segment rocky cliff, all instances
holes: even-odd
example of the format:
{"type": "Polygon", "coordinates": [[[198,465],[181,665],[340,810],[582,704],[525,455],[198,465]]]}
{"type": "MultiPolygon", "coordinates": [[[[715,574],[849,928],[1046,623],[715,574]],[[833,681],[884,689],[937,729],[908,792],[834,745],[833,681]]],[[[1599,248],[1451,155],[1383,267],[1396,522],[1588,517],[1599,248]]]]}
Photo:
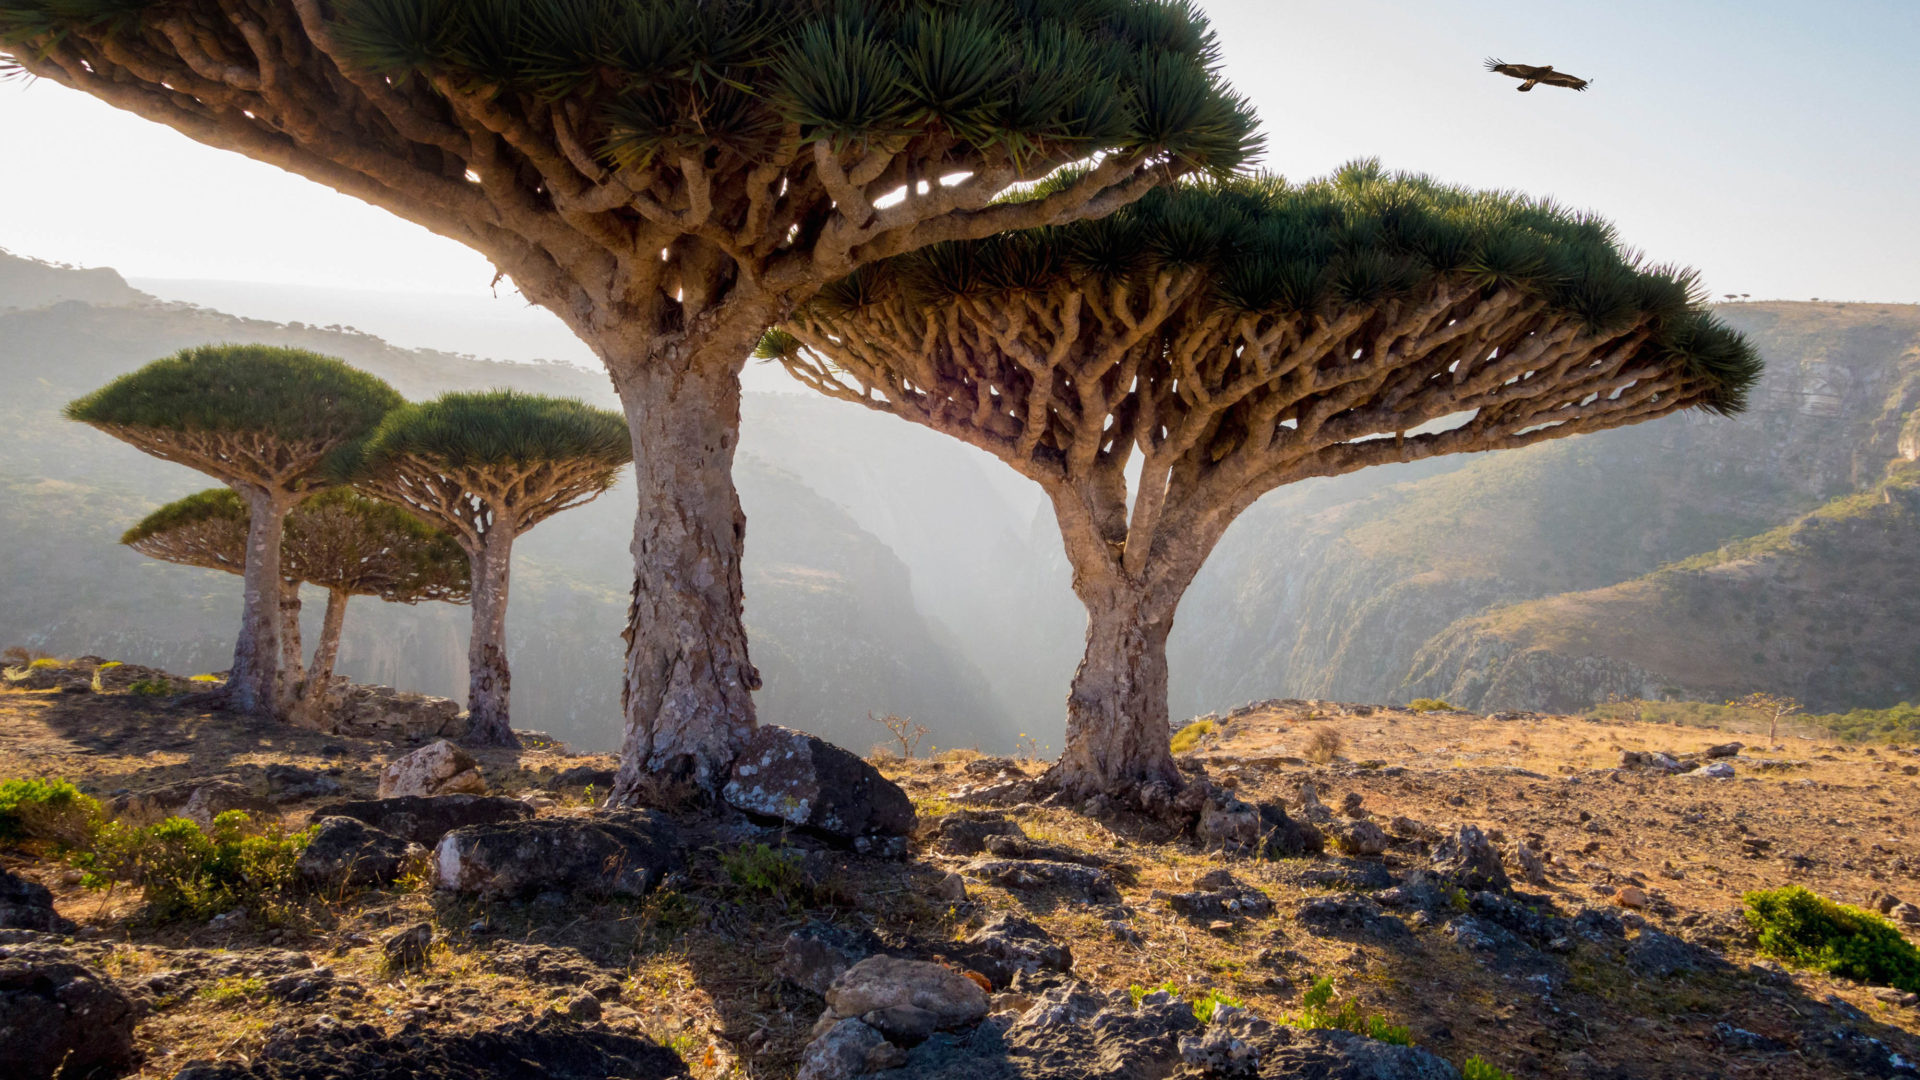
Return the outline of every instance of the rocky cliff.
{"type": "Polygon", "coordinates": [[[1614,695],[1626,698],[1725,700],[1759,689],[1794,696],[1816,713],[1911,702],[1920,688],[1920,535],[1920,465],[1904,463],[1870,491],[1837,499],[1787,526],[1619,585],[1536,600],[1460,621],[1434,639],[1416,656],[1413,675],[1400,692],[1405,697],[1436,696],[1475,710],[1573,710],[1614,695]]]}

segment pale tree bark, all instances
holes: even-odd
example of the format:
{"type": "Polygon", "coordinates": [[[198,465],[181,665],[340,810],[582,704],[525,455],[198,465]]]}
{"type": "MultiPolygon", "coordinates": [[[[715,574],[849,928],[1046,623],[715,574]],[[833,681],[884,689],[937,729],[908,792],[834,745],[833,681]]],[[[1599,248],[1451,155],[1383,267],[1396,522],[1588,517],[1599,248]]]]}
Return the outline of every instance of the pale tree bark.
{"type": "Polygon", "coordinates": [[[304,651],[301,634],[300,621],[302,605],[299,581],[282,578],[279,598],[280,664],[277,677],[283,681],[281,697],[290,697],[304,681],[304,651]]]}
{"type": "Polygon", "coordinates": [[[742,559],[746,522],[732,478],[740,411],[739,371],[761,324],[757,318],[717,337],[689,364],[649,362],[615,377],[633,436],[635,477],[639,497],[632,546],[636,579],[625,637],[628,647],[623,689],[624,732],[621,767],[609,800],[614,804],[672,806],[709,801],[725,782],[727,769],[755,728],[752,692],[760,687],[760,676],[750,661],[743,623],[742,559]]]}
{"type": "Polygon", "coordinates": [[[509,713],[510,675],[506,652],[505,627],[508,599],[511,552],[515,531],[510,524],[488,533],[482,543],[469,551],[472,570],[472,625],[469,648],[468,730],[464,741],[474,745],[517,746],[519,741],[511,729],[509,713]]]}
{"type": "Polygon", "coordinates": [[[347,590],[332,587],[328,592],[321,631],[306,679],[305,697],[310,700],[321,700],[329,689],[337,656],[346,607],[351,595],[347,590]]]}
{"type": "Polygon", "coordinates": [[[1166,644],[1172,623],[1171,613],[1157,610],[1146,589],[1123,582],[1077,590],[1088,611],[1085,651],[1073,678],[1067,704],[1065,744],[1052,776],[1058,788],[1077,801],[1098,794],[1132,793],[1154,782],[1178,788],[1182,781],[1171,755],[1167,690],[1168,670],[1166,644]]]}
{"type": "Polygon", "coordinates": [[[282,594],[281,551],[285,516],[290,506],[270,492],[250,485],[238,488],[250,511],[246,561],[243,574],[243,618],[227,685],[231,707],[246,714],[280,716],[286,704],[279,681],[281,601],[282,594]]]}

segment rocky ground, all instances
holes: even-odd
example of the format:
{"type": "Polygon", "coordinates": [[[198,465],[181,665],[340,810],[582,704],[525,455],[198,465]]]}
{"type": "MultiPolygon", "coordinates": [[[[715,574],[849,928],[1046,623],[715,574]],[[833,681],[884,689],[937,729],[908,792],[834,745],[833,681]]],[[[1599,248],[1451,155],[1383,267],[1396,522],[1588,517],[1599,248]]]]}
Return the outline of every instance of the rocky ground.
{"type": "MultiPolygon", "coordinates": [[[[59,690],[0,692],[0,777],[68,777],[130,820],[241,807],[299,829],[321,820],[297,891],[202,922],[157,922],[128,890],[87,891],[64,863],[0,852],[16,883],[0,907],[55,928],[0,930],[0,1026],[85,1027],[111,1074],[190,1080],[359,1076],[878,1077],[1444,1077],[1475,1055],[1522,1078],[1903,1077],[1920,1057],[1920,1010],[1900,994],[1781,968],[1757,956],[1737,909],[1742,891],[1790,883],[1920,921],[1920,847],[1908,832],[1920,789],[1912,748],[1846,748],[1791,738],[1781,749],[1727,748],[1727,733],[1563,717],[1410,712],[1303,702],[1267,703],[1188,735],[1183,767],[1246,800],[1231,805],[1296,855],[1270,859],[1180,838],[1162,823],[1122,812],[1098,818],[1034,798],[1039,763],[950,753],[938,761],[879,762],[917,812],[871,769],[799,736],[770,735],[728,797],[739,809],[696,819],[594,810],[614,761],[544,745],[474,754],[487,793],[377,800],[383,769],[417,748],[246,722],[175,699],[59,690]],[[1406,1031],[1418,1049],[1284,1024],[1323,975],[1341,1002],[1406,1031]],[[833,800],[783,799],[810,784],[839,793],[833,800]],[[1190,1003],[1220,1004],[1202,1024],[1190,1003]]],[[[459,790],[477,779],[451,758],[415,778],[459,790]]]]}

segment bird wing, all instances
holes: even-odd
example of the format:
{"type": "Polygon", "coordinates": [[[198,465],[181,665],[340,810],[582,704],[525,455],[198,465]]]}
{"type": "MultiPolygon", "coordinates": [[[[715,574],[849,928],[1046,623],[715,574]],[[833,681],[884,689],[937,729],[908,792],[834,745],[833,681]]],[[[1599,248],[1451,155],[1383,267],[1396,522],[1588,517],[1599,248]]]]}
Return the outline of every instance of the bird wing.
{"type": "Polygon", "coordinates": [[[1588,80],[1560,72],[1553,72],[1539,76],[1539,81],[1554,86],[1568,88],[1577,91],[1584,91],[1590,84],[1588,80]]]}
{"type": "Polygon", "coordinates": [[[1530,65],[1516,64],[1509,64],[1494,58],[1488,58],[1485,63],[1487,70],[1520,79],[1528,79],[1537,78],[1546,73],[1546,69],[1530,65]]]}

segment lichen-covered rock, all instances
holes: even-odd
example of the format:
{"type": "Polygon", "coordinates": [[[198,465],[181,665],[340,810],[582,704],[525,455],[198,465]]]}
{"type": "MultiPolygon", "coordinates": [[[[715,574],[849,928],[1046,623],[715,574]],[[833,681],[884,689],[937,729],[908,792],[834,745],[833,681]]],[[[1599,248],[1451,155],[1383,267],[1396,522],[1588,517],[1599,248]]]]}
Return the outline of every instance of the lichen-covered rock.
{"type": "Polygon", "coordinates": [[[1011,890],[1032,891],[1050,888],[1060,889],[1079,899],[1095,902],[1116,902],[1121,898],[1110,873],[1102,869],[1078,864],[1039,860],[1013,860],[985,859],[971,862],[963,869],[966,874],[1011,890]]]}
{"type": "Polygon", "coordinates": [[[1195,832],[1197,838],[1205,847],[1219,847],[1237,850],[1251,850],[1260,844],[1263,831],[1263,820],[1258,808],[1223,791],[1218,791],[1202,806],[1195,832]]]}
{"type": "Polygon", "coordinates": [[[722,795],[729,804],[747,813],[776,819],[848,841],[863,837],[911,835],[916,825],[915,811],[905,792],[861,758],[816,736],[775,725],[760,726],[737,759],[722,795]]]}
{"type": "Polygon", "coordinates": [[[1308,899],[1302,903],[1296,916],[1301,925],[1316,933],[1328,936],[1338,936],[1361,933],[1389,939],[1409,936],[1411,932],[1401,919],[1384,912],[1378,902],[1358,893],[1308,899]]]}
{"type": "Polygon", "coordinates": [[[431,849],[445,834],[457,828],[526,819],[535,815],[533,809],[525,803],[508,797],[467,794],[449,794],[436,796],[407,796],[337,803],[321,807],[316,814],[353,818],[431,849]]]}
{"type": "Polygon", "coordinates": [[[1389,840],[1385,831],[1369,820],[1361,819],[1332,818],[1320,825],[1332,846],[1341,853],[1351,856],[1371,856],[1380,854],[1386,850],[1389,840]]]}
{"type": "Polygon", "coordinates": [[[1469,892],[1486,890],[1508,891],[1511,884],[1498,851],[1482,830],[1473,825],[1462,825],[1434,849],[1431,866],[1436,876],[1469,892]]]}
{"type": "Polygon", "coordinates": [[[1190,920],[1203,922],[1238,917],[1264,918],[1273,914],[1274,904],[1266,894],[1243,883],[1225,870],[1212,872],[1201,879],[1196,890],[1172,895],[1167,900],[1172,909],[1190,920]]]}
{"type": "Polygon", "coordinates": [[[69,950],[45,945],[0,946],[0,1074],[12,1080],[50,1080],[57,1076],[78,1078],[117,1075],[135,1062],[133,1031],[140,1011],[131,997],[109,979],[86,964],[69,950]]]}
{"type": "Polygon", "coordinates": [[[585,816],[504,822],[458,828],[444,835],[433,854],[436,887],[491,898],[529,895],[550,890],[605,896],[641,897],[679,862],[672,824],[659,812],[617,810],[585,816]]]}
{"type": "Polygon", "coordinates": [[[422,846],[372,827],[357,819],[346,817],[325,817],[318,821],[307,845],[295,863],[295,872],[303,884],[314,890],[385,885],[399,877],[410,864],[424,859],[426,852],[422,846]]]}
{"type": "Polygon", "coordinates": [[[384,799],[403,796],[434,796],[460,793],[485,794],[486,786],[477,761],[464,750],[443,739],[396,759],[383,770],[376,791],[377,798],[384,799]]]}
{"type": "Polygon", "coordinates": [[[73,924],[55,912],[51,892],[46,887],[0,868],[0,929],[17,929],[64,933],[73,930],[73,924]]]}
{"type": "Polygon", "coordinates": [[[835,1024],[805,1048],[796,1080],[842,1080],[894,1067],[901,1063],[905,1055],[878,1030],[858,1019],[844,1019],[835,1024]]]}

